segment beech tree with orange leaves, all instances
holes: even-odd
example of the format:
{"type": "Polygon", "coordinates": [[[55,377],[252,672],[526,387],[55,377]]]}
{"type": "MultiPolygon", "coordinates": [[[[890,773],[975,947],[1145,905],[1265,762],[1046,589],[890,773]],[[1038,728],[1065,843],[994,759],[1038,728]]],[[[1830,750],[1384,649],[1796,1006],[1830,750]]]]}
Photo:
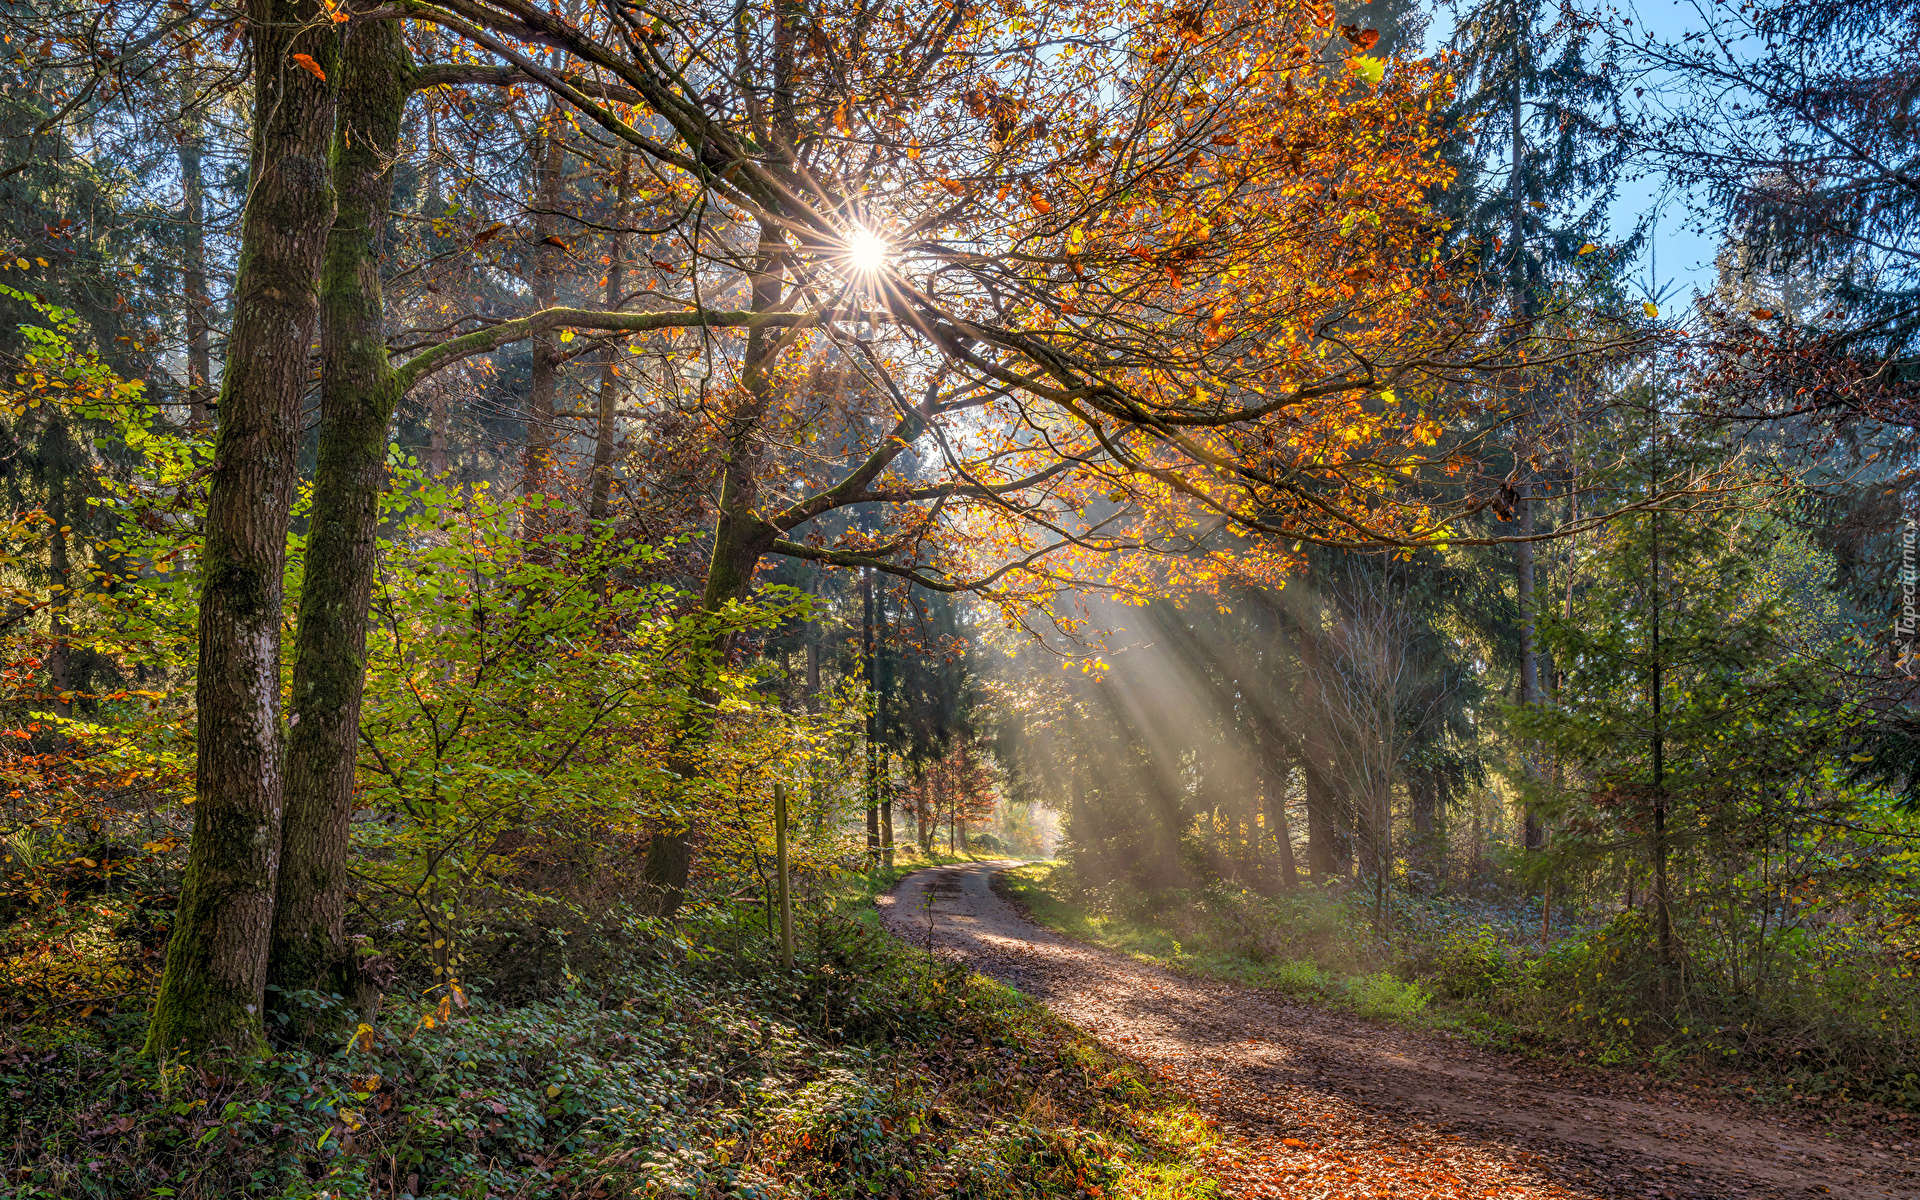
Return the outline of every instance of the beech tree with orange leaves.
{"type": "MultiPolygon", "coordinates": [[[[1448,177],[1429,118],[1450,87],[1443,65],[1371,59],[1372,31],[1335,28],[1329,10],[1290,2],[1221,10],[1007,3],[922,12],[864,4],[706,11],[698,6],[604,7],[571,21],[522,4],[404,4],[496,63],[432,70],[442,82],[539,82],[641,159],[681,214],[656,236],[684,270],[632,312],[549,311],[452,339],[399,368],[407,379],[558,326],[609,331],[674,328],[719,455],[717,521],[703,600],[712,609],[742,597],[769,555],[886,571],[938,590],[975,592],[1021,623],[1067,588],[1092,583],[1134,594],[1210,587],[1221,578],[1276,579],[1288,566],[1287,541],[1380,547],[1447,539],[1454,515],[1493,499],[1493,489],[1459,489],[1452,509],[1437,506],[1427,485],[1469,469],[1472,454],[1437,443],[1479,400],[1460,381],[1514,367],[1515,357],[1451,291],[1427,194],[1448,177]],[[868,518],[829,534],[831,515],[859,506],[868,518]],[[555,71],[534,47],[562,50],[568,66],[555,71]]],[[[688,842],[668,831],[655,842],[649,873],[670,908],[687,878],[688,842]]]]}
{"type": "MultiPolygon", "coordinates": [[[[382,436],[399,398],[440,369],[525,339],[638,336],[666,362],[672,402],[696,411],[713,450],[715,522],[701,604],[714,612],[743,598],[770,555],[880,571],[994,602],[1010,624],[1029,620],[1070,587],[1173,593],[1283,574],[1293,542],[1382,548],[1461,538],[1452,520],[1496,500],[1499,485],[1432,487],[1473,479],[1472,444],[1442,434],[1483,421],[1487,381],[1579,348],[1501,338],[1454,290],[1427,195],[1447,178],[1431,118],[1450,93],[1444,64],[1370,58],[1374,37],[1301,0],[1218,8],[1022,0],[972,4],[581,4],[564,17],[521,0],[402,0],[376,5],[261,0],[261,21],[304,29],[296,41],[255,40],[256,74],[311,90],[312,120],[335,130],[325,181],[340,200],[323,256],[309,238],[240,282],[321,314],[322,410],[314,527],[298,642],[289,725],[285,827],[224,867],[212,839],[196,839],[187,892],[221,910],[181,924],[154,1022],[156,1046],[244,1038],[259,977],[246,944],[271,908],[280,986],[316,986],[342,958],[346,836],[382,436]],[[611,311],[555,307],[457,334],[395,363],[384,342],[377,230],[408,98],[421,87],[536,86],[568,106],[587,132],[627,154],[659,277],[611,311]],[[223,996],[218,1030],[197,1018],[212,987],[223,996]],[[414,62],[413,45],[432,45],[445,61],[414,62]]],[[[252,513],[238,479],[290,479],[287,389],[225,395],[208,546],[244,539],[258,573],[276,569],[285,504],[252,513]]],[[[235,658],[234,629],[203,627],[202,728],[244,717],[254,754],[277,740],[277,654],[235,658]]],[[[272,772],[246,777],[209,743],[195,821],[273,823],[282,785],[272,772]]],[[[671,827],[653,839],[646,870],[664,912],[677,906],[691,867],[692,839],[671,827]]],[[[282,146],[267,128],[255,129],[256,172],[283,182],[282,146]]],[[[275,348],[275,381],[304,378],[304,336],[275,348]]]]}

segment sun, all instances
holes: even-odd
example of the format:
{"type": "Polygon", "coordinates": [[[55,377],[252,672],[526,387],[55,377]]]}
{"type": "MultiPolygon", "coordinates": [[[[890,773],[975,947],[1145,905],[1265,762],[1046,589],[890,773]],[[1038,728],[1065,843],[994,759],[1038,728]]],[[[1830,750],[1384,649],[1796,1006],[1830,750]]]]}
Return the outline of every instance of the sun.
{"type": "Polygon", "coordinates": [[[880,235],[864,228],[856,227],[847,238],[846,257],[848,265],[855,271],[865,273],[875,272],[884,266],[890,251],[887,241],[880,235]]]}

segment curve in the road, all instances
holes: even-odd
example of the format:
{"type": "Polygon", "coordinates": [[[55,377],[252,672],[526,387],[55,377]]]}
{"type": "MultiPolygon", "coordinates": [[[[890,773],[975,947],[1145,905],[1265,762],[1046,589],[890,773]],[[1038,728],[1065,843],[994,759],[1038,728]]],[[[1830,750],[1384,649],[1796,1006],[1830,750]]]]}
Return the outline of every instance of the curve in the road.
{"type": "Polygon", "coordinates": [[[905,941],[957,959],[1036,998],[1119,1053],[1142,1063],[1191,1097],[1229,1136],[1218,1166],[1231,1191],[1242,1197],[1422,1196],[1578,1198],[1836,1196],[1920,1198],[1903,1146],[1827,1137],[1746,1107],[1677,1090],[1626,1089],[1620,1075],[1538,1063],[1479,1051],[1437,1035],[1379,1024],[1264,991],[1168,971],[1039,927],[992,892],[992,877],[1012,862],[933,868],[910,875],[880,901],[884,921],[905,941]]]}

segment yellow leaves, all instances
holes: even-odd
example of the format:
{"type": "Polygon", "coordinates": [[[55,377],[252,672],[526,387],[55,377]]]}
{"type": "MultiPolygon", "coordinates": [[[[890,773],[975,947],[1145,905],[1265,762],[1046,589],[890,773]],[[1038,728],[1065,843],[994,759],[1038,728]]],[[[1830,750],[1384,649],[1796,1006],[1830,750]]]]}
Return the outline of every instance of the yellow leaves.
{"type": "Polygon", "coordinates": [[[1656,318],[1660,315],[1658,306],[1654,303],[1650,301],[1642,303],[1642,310],[1649,319],[1656,318]]]}
{"type": "Polygon", "coordinates": [[[567,329],[562,332],[559,339],[562,343],[571,342],[576,337],[575,331],[571,329],[567,329]]]}
{"type": "MultiPolygon", "coordinates": [[[[1587,243],[1577,251],[1577,255],[1582,256],[1596,251],[1598,248],[1594,243],[1587,243]]],[[[1498,247],[1496,242],[1496,250],[1498,247]]]]}
{"type": "Polygon", "coordinates": [[[1347,60],[1348,70],[1370,84],[1377,86],[1383,81],[1386,69],[1386,63],[1379,58],[1363,55],[1359,55],[1347,60]]]}

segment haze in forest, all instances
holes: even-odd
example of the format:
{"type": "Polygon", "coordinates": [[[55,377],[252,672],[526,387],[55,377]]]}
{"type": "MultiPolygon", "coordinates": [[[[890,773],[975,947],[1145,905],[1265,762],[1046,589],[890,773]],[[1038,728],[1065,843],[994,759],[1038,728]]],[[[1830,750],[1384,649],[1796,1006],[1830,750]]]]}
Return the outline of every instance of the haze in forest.
{"type": "Polygon", "coordinates": [[[10,1178],[38,1195],[535,1195],[564,1176],[573,1195],[1051,1195],[1088,1180],[1134,1195],[1158,1163],[1209,1196],[1202,1097],[1127,1085],[1088,1030],[1050,1024],[937,940],[939,902],[987,905],[986,875],[1035,922],[1200,978],[1626,1071],[1695,1072],[1749,1095],[1913,1104],[1920,727],[1914,712],[1915,472],[1912,4],[1611,7],[1537,3],[744,0],[740,3],[49,0],[0,6],[0,632],[1,1048],[10,1178]]]}

